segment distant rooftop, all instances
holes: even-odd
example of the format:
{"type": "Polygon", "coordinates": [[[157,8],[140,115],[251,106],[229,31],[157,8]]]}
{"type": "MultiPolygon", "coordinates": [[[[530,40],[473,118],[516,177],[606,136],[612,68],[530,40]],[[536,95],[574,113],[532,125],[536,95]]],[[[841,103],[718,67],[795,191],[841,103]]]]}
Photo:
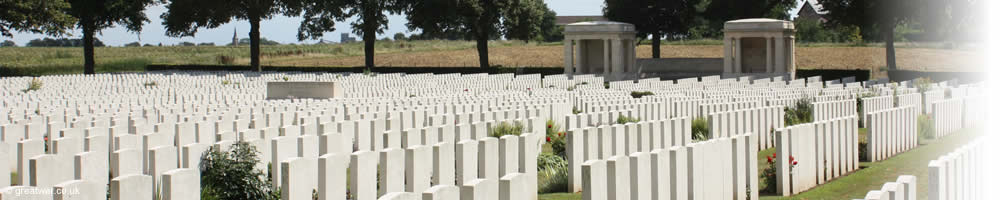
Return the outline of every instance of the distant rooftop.
{"type": "Polygon", "coordinates": [[[609,21],[608,19],[603,16],[557,16],[556,19],[556,24],[559,25],[566,25],[579,22],[594,21],[609,21]]]}

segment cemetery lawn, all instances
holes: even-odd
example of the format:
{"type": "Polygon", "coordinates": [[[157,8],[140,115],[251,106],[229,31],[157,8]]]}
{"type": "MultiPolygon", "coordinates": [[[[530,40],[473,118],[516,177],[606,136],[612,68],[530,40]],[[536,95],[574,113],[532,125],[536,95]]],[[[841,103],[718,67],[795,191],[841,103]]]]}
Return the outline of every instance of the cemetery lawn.
{"type": "MultiPolygon", "coordinates": [[[[879,190],[884,183],[894,181],[901,175],[913,175],[917,177],[917,193],[918,199],[927,199],[928,185],[927,186],[928,169],[927,164],[940,156],[948,153],[978,137],[982,130],[978,128],[971,128],[958,131],[942,138],[931,140],[920,140],[920,146],[883,161],[874,163],[870,162],[860,162],[860,169],[848,175],[839,178],[802,193],[789,197],[767,196],[762,195],[760,199],[861,199],[869,190],[879,190]]],[[[774,152],[773,148],[759,153],[759,163],[766,163],[766,156],[774,152]]]]}

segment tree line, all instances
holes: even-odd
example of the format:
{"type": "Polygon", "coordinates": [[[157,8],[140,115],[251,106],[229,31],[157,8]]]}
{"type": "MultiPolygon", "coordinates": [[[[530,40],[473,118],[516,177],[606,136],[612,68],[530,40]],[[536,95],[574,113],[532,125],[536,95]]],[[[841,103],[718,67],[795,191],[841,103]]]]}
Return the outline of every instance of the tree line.
{"type": "MultiPolygon", "coordinates": [[[[167,36],[176,37],[194,36],[200,29],[215,28],[235,20],[247,20],[250,26],[248,42],[251,49],[251,67],[260,69],[261,21],[280,16],[302,16],[296,39],[319,39],[326,33],[335,31],[336,23],[350,23],[353,33],[361,36],[364,45],[366,69],[373,68],[376,36],[387,30],[388,14],[405,15],[408,21],[405,26],[411,31],[422,31],[420,35],[413,35],[409,39],[462,39],[475,41],[481,67],[490,67],[488,41],[498,39],[559,41],[563,35],[555,23],[555,13],[541,0],[241,0],[219,1],[187,0],[22,0],[18,1],[0,1],[0,7],[6,12],[0,12],[0,36],[13,37],[12,32],[28,32],[56,36],[68,35],[71,30],[80,29],[83,34],[81,41],[84,51],[84,73],[94,74],[94,47],[98,41],[94,35],[111,26],[121,26],[132,32],[140,32],[144,23],[150,21],[143,11],[150,6],[165,4],[168,11],[161,15],[167,36]]],[[[788,12],[797,6],[797,0],[675,0],[671,1],[649,0],[605,0],[603,14],[611,20],[632,23],[637,27],[637,39],[652,39],[654,57],[658,59],[661,39],[719,38],[725,21],[746,18],[762,18],[790,19],[788,12]]],[[[866,41],[882,41],[886,43],[887,64],[890,69],[895,69],[894,48],[894,30],[901,24],[918,24],[929,30],[945,34],[961,34],[964,27],[973,27],[980,16],[973,11],[981,1],[901,0],[818,0],[827,14],[830,21],[824,24],[825,28],[857,28],[866,41]]]]}
{"type": "Polygon", "coordinates": [[[6,37],[13,37],[12,32],[27,32],[58,36],[67,35],[70,30],[81,29],[83,34],[84,60],[84,74],[94,74],[94,55],[95,34],[111,26],[121,26],[132,32],[140,32],[144,23],[150,21],[144,12],[147,7],[165,3],[168,12],[161,15],[167,36],[176,37],[194,36],[199,29],[215,28],[235,20],[247,20],[250,26],[248,42],[251,50],[251,67],[260,70],[261,21],[278,16],[303,17],[297,35],[298,40],[319,39],[326,33],[335,31],[336,23],[350,23],[354,33],[361,36],[364,43],[366,68],[373,68],[376,36],[387,30],[388,14],[404,14],[409,21],[406,25],[409,30],[422,30],[425,36],[445,33],[465,39],[476,40],[481,67],[489,67],[488,40],[502,37],[517,40],[537,40],[554,31],[542,31],[543,26],[554,27],[554,14],[542,0],[242,0],[220,1],[186,0],[24,0],[20,1],[0,1],[0,8],[4,8],[5,12],[0,13],[0,34],[6,37]],[[357,17],[354,21],[344,22],[352,17],[357,17]]]}
{"type": "MultiPolygon", "coordinates": [[[[885,42],[887,64],[888,69],[896,69],[894,43],[898,35],[897,27],[918,28],[928,37],[943,39],[954,36],[968,40],[978,37],[982,34],[975,29],[985,17],[984,12],[978,9],[985,1],[953,0],[817,0],[821,11],[826,11],[826,23],[814,22],[795,22],[800,35],[807,36],[796,39],[816,40],[823,39],[827,40],[856,42],[860,41],[885,42]]],[[[611,20],[635,24],[637,31],[637,37],[641,39],[650,38],[652,42],[652,54],[655,59],[659,57],[661,39],[678,39],[721,38],[725,21],[748,18],[769,18],[790,20],[789,12],[798,6],[798,0],[674,0],[670,1],[652,0],[605,0],[604,15],[611,20]]]]}

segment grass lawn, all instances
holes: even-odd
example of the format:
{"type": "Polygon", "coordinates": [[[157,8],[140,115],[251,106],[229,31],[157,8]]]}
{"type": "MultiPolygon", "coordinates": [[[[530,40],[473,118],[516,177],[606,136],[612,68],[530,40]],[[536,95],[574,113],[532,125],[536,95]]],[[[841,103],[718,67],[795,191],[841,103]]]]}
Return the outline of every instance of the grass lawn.
{"type": "MultiPolygon", "coordinates": [[[[788,197],[773,196],[773,194],[762,194],[760,199],[854,199],[863,198],[868,191],[879,189],[886,182],[894,181],[901,175],[913,175],[917,177],[917,188],[918,199],[927,199],[927,163],[940,156],[946,154],[978,137],[982,129],[964,129],[945,137],[934,140],[920,140],[920,146],[883,161],[874,163],[868,162],[860,162],[860,169],[846,176],[841,177],[800,194],[788,197]]],[[[552,193],[539,195],[539,200],[559,200],[582,199],[582,193],[552,193]]],[[[776,150],[772,148],[758,153],[758,167],[761,171],[766,165],[766,156],[773,154],[776,150]]],[[[866,130],[860,130],[859,135],[863,137],[866,130]]]]}

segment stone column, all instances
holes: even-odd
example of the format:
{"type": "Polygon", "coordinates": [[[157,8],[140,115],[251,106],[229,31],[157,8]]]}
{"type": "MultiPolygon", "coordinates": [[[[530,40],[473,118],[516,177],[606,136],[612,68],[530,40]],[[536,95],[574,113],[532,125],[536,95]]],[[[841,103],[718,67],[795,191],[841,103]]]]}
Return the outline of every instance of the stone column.
{"type": "Polygon", "coordinates": [[[636,65],[636,57],[637,59],[636,53],[636,49],[635,42],[632,40],[626,40],[626,48],[629,52],[629,55],[625,58],[627,59],[628,67],[629,67],[635,70],[634,71],[638,72],[639,69],[636,65]]]}
{"type": "Polygon", "coordinates": [[[742,50],[741,37],[735,37],[734,40],[734,44],[735,48],[734,53],[734,63],[732,68],[730,72],[735,73],[741,73],[742,65],[742,50]]]}
{"type": "Polygon", "coordinates": [[[573,59],[573,40],[568,39],[564,39],[564,73],[568,76],[573,74],[573,68],[574,64],[573,59]]]}
{"type": "Polygon", "coordinates": [[[795,50],[794,52],[795,46],[795,38],[793,35],[787,37],[788,39],[788,52],[789,52],[787,56],[788,58],[788,62],[785,69],[790,75],[791,79],[795,79],[796,75],[795,74],[795,50]]]}
{"type": "Polygon", "coordinates": [[[728,74],[733,72],[731,70],[733,65],[732,38],[728,37],[723,38],[724,46],[724,67],[723,72],[728,74]]]}
{"type": "Polygon", "coordinates": [[[603,39],[602,42],[603,51],[602,55],[602,59],[604,63],[603,68],[604,69],[603,73],[605,78],[608,78],[608,75],[611,74],[611,62],[609,57],[611,56],[610,50],[609,40],[607,39],[603,39]]]}
{"type": "Polygon", "coordinates": [[[611,41],[612,45],[611,46],[612,66],[611,64],[612,71],[612,75],[617,77],[620,73],[621,74],[625,72],[625,68],[623,63],[623,59],[624,55],[623,56],[622,39],[616,39],[611,41]]]}
{"type": "Polygon", "coordinates": [[[774,37],[766,37],[766,65],[766,69],[768,73],[775,71],[774,66],[774,44],[773,46],[774,37]]]}
{"type": "Polygon", "coordinates": [[[771,73],[784,73],[787,65],[786,54],[787,56],[785,41],[784,37],[779,37],[774,39],[775,42],[774,47],[774,68],[773,66],[774,71],[769,72],[771,73]]]}
{"type": "Polygon", "coordinates": [[[574,48],[574,62],[575,74],[579,74],[590,73],[589,69],[585,69],[583,57],[583,52],[586,47],[586,43],[582,40],[574,40],[575,44],[573,48],[574,48]]]}

